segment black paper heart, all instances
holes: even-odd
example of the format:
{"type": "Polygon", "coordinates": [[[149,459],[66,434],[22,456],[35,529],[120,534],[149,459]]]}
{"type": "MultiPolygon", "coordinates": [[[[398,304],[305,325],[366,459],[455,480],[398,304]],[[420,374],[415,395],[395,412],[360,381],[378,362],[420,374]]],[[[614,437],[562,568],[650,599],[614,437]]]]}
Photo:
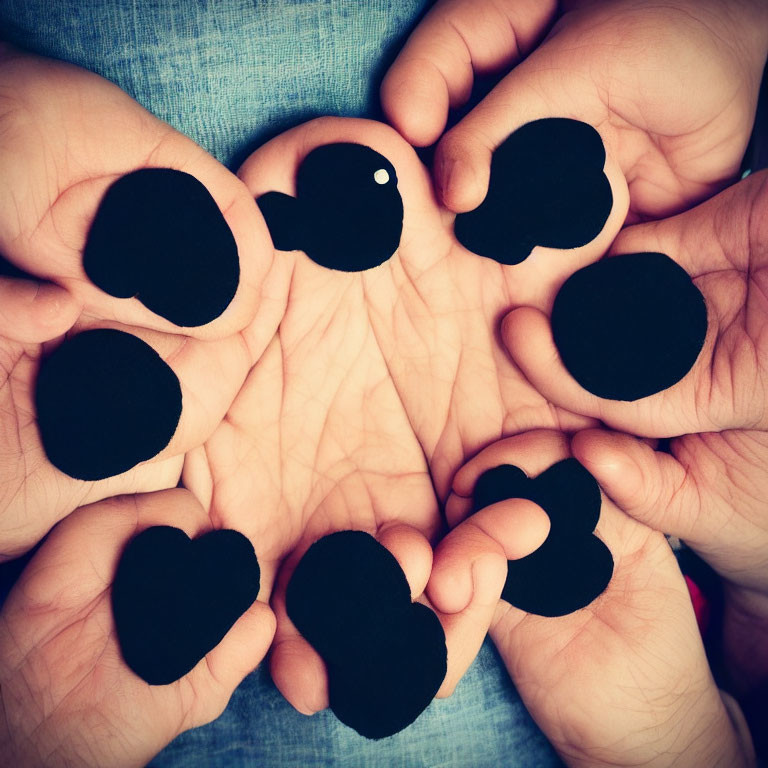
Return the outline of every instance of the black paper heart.
{"type": "Polygon", "coordinates": [[[403,220],[403,207],[394,167],[385,157],[366,146],[349,143],[337,143],[318,147],[308,154],[300,166],[297,175],[297,198],[278,192],[268,192],[256,200],[264,217],[276,248],[283,250],[302,250],[317,264],[335,270],[354,272],[376,267],[391,257],[399,246],[403,220]]]}
{"type": "Polygon", "coordinates": [[[289,616],[301,633],[323,658],[328,669],[330,704],[338,718],[364,736],[375,739],[392,735],[411,724],[433,699],[447,672],[447,654],[443,629],[436,615],[427,607],[411,602],[410,591],[406,578],[393,555],[368,534],[358,531],[345,531],[329,535],[313,544],[299,563],[289,583],[286,594],[286,607],[289,616]]]}
{"type": "Polygon", "coordinates": [[[137,675],[151,685],[167,685],[183,677],[210,651],[215,648],[237,620],[255,601],[259,590],[260,570],[252,544],[244,535],[232,530],[215,530],[191,541],[181,529],[165,526],[147,528],[130,541],[121,558],[112,587],[112,604],[118,639],[125,662],[137,675]]]}
{"type": "Polygon", "coordinates": [[[658,253],[631,253],[605,258],[577,271],[560,288],[552,309],[551,324],[554,341],[565,366],[580,385],[597,396],[614,400],[633,401],[660,392],[681,380],[693,366],[703,346],[707,330],[707,311],[703,296],[688,274],[668,256],[658,253]]]}
{"type": "Polygon", "coordinates": [[[84,480],[98,480],[117,475],[156,455],[167,446],[176,430],[182,410],[182,392],[177,376],[152,347],[133,335],[113,329],[96,329],[83,332],[67,339],[48,357],[42,361],[36,382],[35,401],[41,440],[51,464],[72,477],[84,480]]]}
{"type": "Polygon", "coordinates": [[[210,322],[223,313],[236,293],[240,273],[237,243],[217,204],[205,186],[190,174],[168,168],[145,168],[125,175],[112,184],[104,195],[90,229],[83,256],[83,266],[90,280],[108,294],[120,298],[136,297],[150,310],[182,327],[194,327],[210,322]]]}
{"type": "Polygon", "coordinates": [[[531,500],[545,510],[550,519],[550,532],[544,543],[534,552],[526,557],[508,563],[508,575],[501,597],[522,610],[544,616],[562,616],[586,606],[605,590],[613,573],[613,559],[608,548],[593,532],[599,519],[601,503],[600,489],[596,481],[579,462],[571,458],[557,463],[534,479],[528,478],[522,470],[512,465],[502,465],[487,471],[477,480],[473,495],[473,512],[503,500],[517,498],[531,500]]]}
{"type": "Polygon", "coordinates": [[[606,156],[602,141],[597,131],[586,123],[566,118],[546,118],[525,124],[510,135],[493,153],[488,193],[479,207],[456,217],[454,228],[458,241],[470,251],[508,265],[521,263],[537,245],[561,249],[575,248],[591,242],[601,231],[610,214],[613,200],[610,185],[603,171],[606,156]]]}

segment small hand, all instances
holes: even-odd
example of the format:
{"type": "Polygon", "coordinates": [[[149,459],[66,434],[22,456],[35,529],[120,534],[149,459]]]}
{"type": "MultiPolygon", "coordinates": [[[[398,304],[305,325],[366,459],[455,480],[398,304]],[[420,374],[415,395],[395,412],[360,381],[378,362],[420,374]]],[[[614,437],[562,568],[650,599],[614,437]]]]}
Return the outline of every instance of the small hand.
{"type": "MultiPolygon", "coordinates": [[[[605,592],[586,607],[556,619],[526,613],[501,600],[490,624],[490,634],[529,711],[565,761],[572,766],[630,765],[655,766],[681,765],[746,766],[753,761],[751,746],[739,709],[728,697],[721,697],[710,673],[687,589],[672,552],[663,535],[626,516],[604,496],[596,534],[612,551],[614,574],[605,592]]],[[[570,454],[567,437],[555,432],[535,431],[500,441],[484,450],[457,473],[446,511],[450,524],[458,526],[438,545],[427,594],[437,608],[451,614],[464,627],[463,640],[479,645],[485,630],[462,615],[475,604],[500,595],[507,573],[506,560],[519,558],[519,531],[546,533],[548,523],[541,508],[529,501],[513,499],[493,504],[465,519],[472,509],[472,494],[477,479],[487,470],[503,464],[514,464],[533,478],[570,454]]],[[[459,664],[453,665],[450,645],[448,683],[455,684],[465,669],[459,664]]]]}
{"type": "Polygon", "coordinates": [[[11,764],[29,766],[143,766],[180,732],[215,719],[222,712],[236,686],[265,656],[274,632],[274,615],[265,603],[256,601],[221,641],[186,677],[168,686],[150,686],[132,672],[123,661],[114,628],[110,595],[117,562],[126,543],[141,530],[156,525],[172,525],[193,538],[211,528],[210,521],[197,501],[186,490],[176,489],[149,494],[119,497],[78,509],[56,528],[29,563],[4,606],[0,618],[0,752],[11,764]]]}
{"type": "Polygon", "coordinates": [[[750,134],[768,43],[765,5],[752,0],[727,4],[716,1],[677,0],[661,5],[644,0],[609,0],[602,2],[569,2],[541,45],[534,47],[553,19],[555,3],[485,2],[446,0],[435,7],[413,34],[382,84],[382,102],[391,122],[412,143],[425,146],[437,140],[443,132],[449,106],[456,106],[468,98],[474,73],[505,69],[527,55],[475,109],[439,141],[435,161],[435,180],[445,206],[458,213],[476,208],[487,194],[491,152],[516,128],[537,118],[555,116],[576,118],[597,127],[610,157],[618,163],[629,185],[631,219],[658,218],[683,210],[719,190],[736,174],[750,134]]]}

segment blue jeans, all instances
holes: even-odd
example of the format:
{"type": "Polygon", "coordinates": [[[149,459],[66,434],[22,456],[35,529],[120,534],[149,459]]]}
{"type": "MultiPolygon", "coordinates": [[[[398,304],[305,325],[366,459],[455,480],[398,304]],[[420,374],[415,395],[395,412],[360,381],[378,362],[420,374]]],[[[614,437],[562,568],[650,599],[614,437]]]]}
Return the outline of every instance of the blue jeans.
{"type": "MultiPolygon", "coordinates": [[[[235,169],[256,146],[287,128],[323,114],[380,118],[378,91],[380,79],[430,0],[132,0],[4,0],[0,7],[0,27],[6,40],[42,55],[67,60],[98,73],[117,84],[150,111],[196,141],[228,167],[235,169]]],[[[340,723],[328,710],[309,718],[297,714],[277,692],[264,665],[239,685],[226,711],[216,722],[181,735],[151,763],[155,767],[282,766],[457,766],[528,766],[539,768],[562,765],[526,711],[492,645],[488,641],[451,699],[435,701],[409,729],[382,741],[370,742],[340,723]]]]}

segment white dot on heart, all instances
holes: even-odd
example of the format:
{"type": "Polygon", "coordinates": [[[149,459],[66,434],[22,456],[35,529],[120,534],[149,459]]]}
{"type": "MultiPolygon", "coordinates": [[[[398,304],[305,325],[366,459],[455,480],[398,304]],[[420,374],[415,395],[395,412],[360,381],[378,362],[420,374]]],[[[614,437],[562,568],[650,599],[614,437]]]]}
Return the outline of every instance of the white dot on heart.
{"type": "Polygon", "coordinates": [[[374,174],[374,179],[378,184],[383,185],[389,181],[390,177],[388,171],[383,168],[378,170],[374,174]]]}

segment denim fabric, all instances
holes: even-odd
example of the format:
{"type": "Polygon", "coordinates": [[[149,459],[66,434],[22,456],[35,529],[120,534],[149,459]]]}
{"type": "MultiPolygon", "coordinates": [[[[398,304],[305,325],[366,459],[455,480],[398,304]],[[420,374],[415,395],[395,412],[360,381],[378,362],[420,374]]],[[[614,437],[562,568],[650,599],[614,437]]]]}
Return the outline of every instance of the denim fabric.
{"type": "Polygon", "coordinates": [[[45,56],[74,62],[111,80],[157,116],[187,135],[234,170],[256,146],[287,128],[323,114],[379,118],[378,87],[384,72],[430,0],[131,0],[1,0],[0,5],[0,30],[8,41],[45,56]]]}
{"type": "MultiPolygon", "coordinates": [[[[76,0],[4,0],[0,4],[0,27],[6,40],[39,54],[76,63],[113,81],[153,113],[196,141],[223,163],[234,169],[256,146],[285,129],[321,114],[380,117],[377,86],[393,57],[430,0],[76,0]]],[[[226,712],[214,723],[181,735],[151,763],[155,768],[241,766],[384,766],[391,768],[418,766],[528,766],[539,768],[562,765],[526,711],[490,642],[486,645],[451,699],[434,702],[415,724],[399,734],[378,742],[368,741],[340,723],[328,710],[309,719],[296,713],[277,692],[264,665],[238,687],[226,712]]],[[[16,577],[18,568],[0,568],[0,581],[16,577]]]]}
{"type": "Polygon", "coordinates": [[[562,764],[523,706],[492,644],[488,640],[451,698],[434,701],[414,724],[398,734],[379,741],[367,740],[340,723],[328,709],[309,718],[298,713],[284,700],[271,681],[265,665],[247,678],[235,692],[225,713],[213,724],[184,733],[149,764],[154,768],[184,768],[285,766],[351,768],[548,768],[562,764]]]}

